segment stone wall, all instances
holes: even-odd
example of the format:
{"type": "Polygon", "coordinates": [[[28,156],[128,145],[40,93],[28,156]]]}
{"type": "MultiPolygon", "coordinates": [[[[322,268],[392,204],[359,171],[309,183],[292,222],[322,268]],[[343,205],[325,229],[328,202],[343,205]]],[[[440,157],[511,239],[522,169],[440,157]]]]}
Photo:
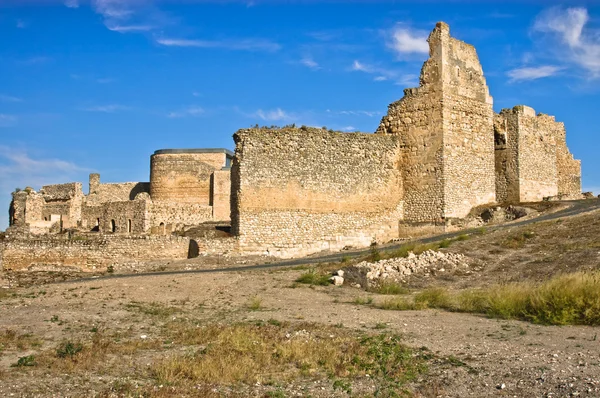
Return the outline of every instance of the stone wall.
{"type": "Polygon", "coordinates": [[[89,193],[86,198],[86,204],[89,206],[97,206],[103,203],[114,202],[121,202],[130,200],[134,200],[139,193],[150,193],[150,183],[144,182],[107,183],[100,183],[100,174],[90,174],[89,187],[89,193]]]}
{"type": "Polygon", "coordinates": [[[496,144],[496,164],[497,194],[500,201],[522,202],[541,201],[544,197],[567,196],[579,197],[581,193],[580,178],[580,162],[573,159],[566,145],[564,124],[555,121],[553,116],[542,114],[536,115],[534,108],[520,105],[510,109],[503,109],[495,120],[496,135],[500,134],[502,129],[506,135],[506,145],[496,144]]]}
{"type": "Polygon", "coordinates": [[[111,265],[150,260],[167,259],[171,260],[188,258],[190,247],[190,239],[176,236],[135,236],[119,235],[88,234],[69,239],[62,235],[56,236],[30,237],[26,239],[5,240],[0,269],[11,270],[25,270],[33,268],[44,269],[55,267],[75,267],[87,271],[97,269],[102,270],[111,265]]]}
{"type": "Polygon", "coordinates": [[[465,217],[474,206],[495,202],[493,114],[491,98],[474,47],[449,36],[449,26],[439,22],[429,37],[430,57],[421,68],[420,87],[406,90],[403,98],[389,106],[387,114],[382,120],[376,133],[397,135],[402,149],[402,167],[405,197],[404,222],[419,224],[426,222],[439,223],[448,218],[465,217]]]}
{"type": "Polygon", "coordinates": [[[215,170],[219,170],[227,165],[228,152],[222,150],[191,150],[158,150],[151,156],[151,186],[150,193],[153,200],[158,201],[184,203],[192,203],[209,206],[211,200],[211,176],[215,170]]]}
{"type": "Polygon", "coordinates": [[[183,203],[153,200],[148,203],[149,225],[151,227],[170,224],[172,226],[170,230],[173,231],[179,229],[183,226],[195,225],[212,220],[212,207],[207,205],[196,203],[183,203]]]}
{"type": "Polygon", "coordinates": [[[125,233],[136,234],[141,234],[146,233],[149,227],[148,202],[145,200],[133,200],[135,201],[110,202],[97,206],[85,206],[83,209],[83,228],[88,231],[125,233]]]}
{"type": "Polygon", "coordinates": [[[212,217],[214,221],[230,221],[231,200],[230,196],[231,192],[231,168],[226,168],[221,170],[217,170],[213,173],[211,181],[211,204],[213,212],[212,217]]]}
{"type": "Polygon", "coordinates": [[[392,136],[355,133],[337,133],[311,128],[298,129],[285,128],[281,129],[257,129],[239,130],[234,136],[236,152],[232,168],[232,231],[239,237],[241,249],[250,253],[266,253],[284,257],[304,255],[325,249],[340,249],[346,245],[367,245],[374,239],[385,240],[397,237],[398,221],[402,215],[403,198],[398,140],[392,136]]]}

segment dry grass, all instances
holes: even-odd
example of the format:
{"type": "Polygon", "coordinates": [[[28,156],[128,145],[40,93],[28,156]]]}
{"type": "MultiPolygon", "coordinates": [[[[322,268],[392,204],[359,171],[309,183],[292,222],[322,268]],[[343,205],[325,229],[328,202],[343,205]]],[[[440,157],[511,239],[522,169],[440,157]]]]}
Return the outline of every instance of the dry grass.
{"type": "Polygon", "coordinates": [[[555,277],[545,282],[537,284],[531,282],[515,283],[493,286],[489,288],[464,290],[454,294],[443,288],[434,288],[425,290],[415,295],[412,299],[404,298],[397,298],[385,301],[377,305],[379,308],[403,310],[412,309],[439,308],[451,311],[481,313],[494,318],[511,319],[520,319],[542,324],[563,325],[600,325],[600,272],[580,272],[555,277]]]}
{"type": "Polygon", "coordinates": [[[192,328],[183,324],[175,328],[173,334],[175,342],[196,345],[196,349],[184,355],[174,355],[153,365],[152,372],[158,383],[168,385],[182,385],[197,383],[231,384],[238,383],[271,383],[284,382],[305,376],[320,377],[350,378],[370,372],[372,376],[382,376],[384,372],[380,367],[389,367],[394,379],[400,382],[412,378],[424,370],[424,361],[401,344],[397,336],[382,335],[378,337],[358,338],[349,331],[330,328],[316,328],[311,325],[300,325],[294,328],[289,325],[259,324],[214,325],[192,328]]]}
{"type": "Polygon", "coordinates": [[[12,329],[8,329],[0,332],[0,352],[7,350],[17,350],[22,351],[27,350],[31,348],[41,346],[42,342],[39,338],[27,333],[19,333],[12,329]]]}

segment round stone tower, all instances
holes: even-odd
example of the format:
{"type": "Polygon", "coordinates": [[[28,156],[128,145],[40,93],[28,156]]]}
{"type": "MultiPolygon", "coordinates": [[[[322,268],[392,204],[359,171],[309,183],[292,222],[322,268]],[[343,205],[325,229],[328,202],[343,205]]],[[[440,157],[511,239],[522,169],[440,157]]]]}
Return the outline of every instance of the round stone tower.
{"type": "Polygon", "coordinates": [[[150,176],[150,194],[153,201],[165,201],[183,203],[193,203],[211,205],[211,176],[215,170],[219,170],[224,167],[228,167],[233,153],[225,149],[164,149],[156,151],[151,157],[150,176]]]}

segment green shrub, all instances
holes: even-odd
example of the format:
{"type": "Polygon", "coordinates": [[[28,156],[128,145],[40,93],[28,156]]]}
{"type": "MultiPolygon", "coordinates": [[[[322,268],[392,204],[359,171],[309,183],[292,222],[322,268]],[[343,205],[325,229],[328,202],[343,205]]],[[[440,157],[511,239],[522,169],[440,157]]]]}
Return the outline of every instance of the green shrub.
{"type": "Polygon", "coordinates": [[[57,357],[62,358],[72,358],[76,355],[83,350],[83,346],[78,343],[74,343],[70,341],[65,341],[57,348],[56,353],[57,357]]]}
{"type": "Polygon", "coordinates": [[[384,281],[379,286],[369,289],[370,292],[386,295],[397,295],[408,294],[409,290],[398,282],[384,281]]]}
{"type": "Polygon", "coordinates": [[[330,279],[330,275],[318,272],[312,269],[307,272],[301,275],[296,280],[296,282],[305,284],[314,285],[319,285],[324,286],[330,284],[329,277],[330,279]]]}

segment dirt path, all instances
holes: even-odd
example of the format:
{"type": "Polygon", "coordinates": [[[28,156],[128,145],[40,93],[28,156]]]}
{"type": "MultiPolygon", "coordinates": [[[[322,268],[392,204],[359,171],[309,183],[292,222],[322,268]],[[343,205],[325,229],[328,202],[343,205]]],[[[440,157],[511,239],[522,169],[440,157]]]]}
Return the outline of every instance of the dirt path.
{"type": "MultiPolygon", "coordinates": [[[[42,347],[50,347],[65,339],[86,338],[92,328],[161,340],[157,319],[136,310],[146,305],[160,305],[178,309],[173,316],[195,317],[206,322],[232,323],[241,321],[270,320],[317,323],[365,331],[380,329],[401,333],[408,344],[416,348],[425,346],[448,366],[430,365],[430,372],[424,382],[416,386],[417,390],[427,387],[427,396],[458,397],[489,397],[493,396],[534,397],[600,396],[600,329],[588,327],[546,327],[515,321],[499,321],[471,315],[431,311],[387,311],[353,303],[357,296],[366,296],[363,291],[349,287],[309,287],[293,284],[301,271],[285,270],[276,272],[266,271],[141,276],[137,278],[84,281],[33,288],[18,289],[15,297],[4,298],[0,303],[0,330],[16,330],[38,336],[42,341],[42,347]],[[250,299],[259,299],[261,308],[257,311],[248,310],[247,305],[250,299]]],[[[4,350],[0,359],[0,396],[50,396],[52,391],[61,391],[60,396],[79,396],[86,383],[100,390],[119,378],[113,374],[69,375],[72,390],[63,390],[64,385],[55,374],[37,374],[33,380],[27,371],[8,367],[20,357],[37,349],[24,350],[4,350]]],[[[146,361],[134,356],[133,362],[146,361]]],[[[374,295],[375,301],[386,298],[374,295]]],[[[116,363],[115,367],[131,365],[116,363]]]]}

